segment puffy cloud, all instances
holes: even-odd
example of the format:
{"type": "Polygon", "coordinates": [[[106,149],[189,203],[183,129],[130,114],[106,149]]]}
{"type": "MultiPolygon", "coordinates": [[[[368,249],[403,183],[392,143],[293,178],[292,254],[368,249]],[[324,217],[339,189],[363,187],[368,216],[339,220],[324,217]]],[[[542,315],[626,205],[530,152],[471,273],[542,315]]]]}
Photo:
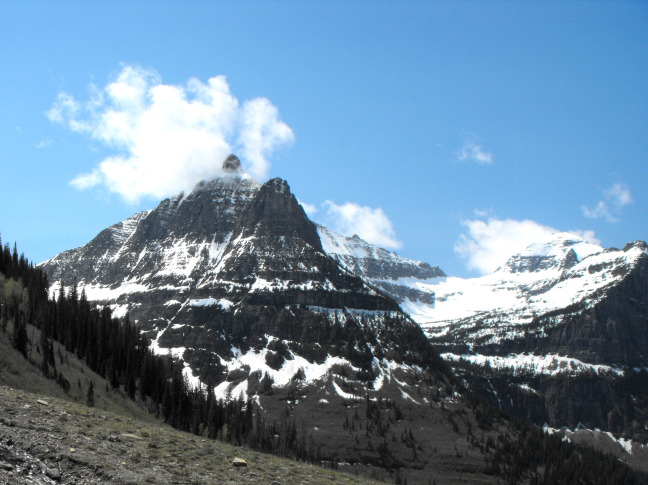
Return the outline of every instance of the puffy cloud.
{"type": "Polygon", "coordinates": [[[601,246],[602,242],[596,236],[595,231],[591,230],[581,230],[578,229],[574,230],[567,231],[581,238],[587,242],[591,244],[601,246]]]}
{"type": "Polygon", "coordinates": [[[156,72],[125,64],[115,80],[101,89],[94,87],[89,100],[82,103],[66,93],[61,93],[48,113],[50,120],[63,124],[73,131],[86,134],[117,152],[103,160],[89,173],[79,175],[70,182],[79,190],[102,185],[131,203],[148,196],[158,198],[192,188],[200,180],[212,178],[221,174],[221,165],[226,156],[232,152],[239,153],[245,170],[259,180],[266,179],[269,167],[268,157],[279,146],[291,143],[294,138],[291,128],[280,120],[277,108],[266,98],[257,98],[240,103],[232,94],[225,76],[212,77],[205,83],[192,77],[183,85],[165,85],[156,72]]]}
{"type": "Polygon", "coordinates": [[[604,200],[599,201],[595,207],[591,208],[583,205],[581,208],[585,217],[596,219],[603,219],[608,222],[618,222],[623,207],[633,202],[630,190],[625,184],[617,183],[603,191],[604,200]]]}
{"type": "Polygon", "coordinates": [[[381,208],[373,208],[365,206],[361,206],[355,203],[349,202],[339,205],[331,201],[327,201],[323,204],[326,208],[326,218],[329,227],[338,232],[344,235],[349,236],[356,234],[368,242],[389,249],[398,249],[402,247],[402,243],[396,237],[392,222],[381,208]]]}
{"type": "MultiPolygon", "coordinates": [[[[489,218],[488,220],[463,220],[461,224],[467,228],[468,234],[461,234],[454,246],[454,250],[465,262],[468,269],[476,271],[482,274],[487,274],[494,271],[512,256],[534,243],[545,241],[553,235],[562,231],[543,225],[531,220],[522,220],[489,218]]],[[[567,232],[578,236],[593,244],[600,244],[593,231],[576,230],[567,232]]]]}
{"type": "Polygon", "coordinates": [[[293,133],[289,126],[279,120],[278,109],[265,98],[257,98],[244,104],[242,112],[242,122],[239,137],[243,158],[249,160],[251,164],[249,171],[251,175],[258,179],[265,178],[269,168],[269,163],[265,154],[272,152],[275,147],[293,139],[293,133]]]}
{"type": "Polygon", "coordinates": [[[492,153],[486,152],[481,145],[477,144],[471,140],[466,140],[462,148],[457,152],[457,156],[460,161],[468,161],[475,162],[479,164],[489,164],[493,162],[493,157],[492,153]]]}

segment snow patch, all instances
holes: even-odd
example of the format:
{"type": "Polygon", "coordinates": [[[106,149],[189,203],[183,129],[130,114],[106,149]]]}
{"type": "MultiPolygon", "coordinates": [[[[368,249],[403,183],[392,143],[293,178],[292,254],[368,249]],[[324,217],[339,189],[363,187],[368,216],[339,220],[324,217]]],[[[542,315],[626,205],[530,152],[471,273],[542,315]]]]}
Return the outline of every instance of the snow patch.
{"type": "Polygon", "coordinates": [[[515,375],[558,375],[567,374],[576,375],[590,373],[594,373],[598,375],[613,374],[620,376],[624,376],[625,370],[621,368],[598,364],[586,363],[574,358],[550,354],[539,356],[531,354],[510,354],[506,356],[493,356],[477,354],[465,354],[459,355],[451,353],[445,353],[440,356],[446,360],[456,362],[466,362],[476,366],[510,370],[515,375]]]}
{"type": "Polygon", "coordinates": [[[219,306],[226,310],[230,309],[233,304],[230,300],[224,299],[205,298],[203,299],[191,299],[187,301],[186,305],[194,307],[219,306]]]}
{"type": "Polygon", "coordinates": [[[542,428],[543,432],[549,435],[558,434],[563,434],[563,441],[572,442],[574,435],[581,433],[590,433],[597,436],[605,437],[617,445],[626,453],[632,455],[638,450],[642,450],[648,446],[631,440],[625,439],[621,437],[616,437],[613,433],[606,431],[602,431],[598,428],[593,430],[586,428],[581,425],[575,430],[571,430],[565,427],[559,429],[550,427],[548,424],[544,424],[542,428]]]}
{"type": "Polygon", "coordinates": [[[360,398],[357,395],[345,392],[335,381],[336,380],[332,380],[332,384],[334,388],[336,393],[343,398],[351,400],[360,398]]]}

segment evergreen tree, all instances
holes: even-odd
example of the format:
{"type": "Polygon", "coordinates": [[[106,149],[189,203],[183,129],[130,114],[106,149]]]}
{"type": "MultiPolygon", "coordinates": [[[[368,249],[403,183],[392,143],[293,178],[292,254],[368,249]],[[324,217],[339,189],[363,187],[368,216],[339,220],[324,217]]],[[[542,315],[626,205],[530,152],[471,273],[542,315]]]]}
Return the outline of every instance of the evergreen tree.
{"type": "Polygon", "coordinates": [[[86,403],[88,407],[94,407],[95,405],[94,388],[93,381],[90,381],[90,382],[87,393],[86,403]]]}
{"type": "Polygon", "coordinates": [[[13,344],[14,348],[20,352],[26,359],[27,355],[28,345],[29,341],[25,323],[24,322],[19,313],[15,318],[14,329],[13,344]]]}
{"type": "Polygon", "coordinates": [[[0,317],[0,328],[4,331],[6,331],[8,322],[8,304],[6,299],[5,297],[3,305],[2,303],[2,307],[0,317]]]}
{"type": "Polygon", "coordinates": [[[44,376],[49,376],[49,363],[53,360],[53,356],[50,357],[49,352],[51,348],[51,343],[49,339],[49,322],[45,322],[41,327],[40,332],[39,346],[41,350],[41,371],[44,376]]]}

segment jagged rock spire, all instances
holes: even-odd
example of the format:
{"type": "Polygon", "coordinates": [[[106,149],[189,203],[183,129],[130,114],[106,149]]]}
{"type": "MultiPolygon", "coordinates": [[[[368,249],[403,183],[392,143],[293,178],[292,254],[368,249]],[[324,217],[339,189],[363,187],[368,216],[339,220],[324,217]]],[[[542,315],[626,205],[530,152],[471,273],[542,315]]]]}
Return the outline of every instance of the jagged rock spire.
{"type": "Polygon", "coordinates": [[[241,171],[241,163],[239,158],[235,154],[230,154],[224,161],[222,167],[223,171],[227,173],[237,173],[241,171]]]}

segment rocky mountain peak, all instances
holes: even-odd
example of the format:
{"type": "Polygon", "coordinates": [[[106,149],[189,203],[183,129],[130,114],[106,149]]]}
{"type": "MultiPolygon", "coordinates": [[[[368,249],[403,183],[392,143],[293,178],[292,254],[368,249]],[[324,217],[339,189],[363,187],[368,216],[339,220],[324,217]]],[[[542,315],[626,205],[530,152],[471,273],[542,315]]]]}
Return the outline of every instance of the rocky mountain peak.
{"type": "Polygon", "coordinates": [[[274,178],[267,181],[264,185],[266,186],[266,190],[272,190],[278,193],[283,194],[291,194],[289,185],[286,181],[280,178],[274,178]]]}
{"type": "Polygon", "coordinates": [[[631,242],[627,244],[626,245],[623,249],[623,251],[627,251],[635,248],[642,251],[648,251],[648,245],[645,241],[639,240],[637,241],[631,242]]]}
{"type": "Polygon", "coordinates": [[[259,188],[257,195],[250,203],[240,219],[237,227],[234,232],[234,237],[250,237],[255,234],[273,238],[299,238],[317,250],[322,251],[321,243],[315,225],[310,221],[285,180],[275,178],[268,181],[259,188]]]}
{"type": "Polygon", "coordinates": [[[241,172],[241,163],[239,158],[235,154],[230,154],[223,162],[222,168],[225,173],[237,173],[241,172]]]}
{"type": "Polygon", "coordinates": [[[525,273],[552,270],[561,271],[572,267],[587,256],[603,251],[602,247],[591,243],[576,235],[568,233],[555,233],[544,241],[534,243],[512,257],[501,267],[496,271],[514,273],[525,273]]]}

